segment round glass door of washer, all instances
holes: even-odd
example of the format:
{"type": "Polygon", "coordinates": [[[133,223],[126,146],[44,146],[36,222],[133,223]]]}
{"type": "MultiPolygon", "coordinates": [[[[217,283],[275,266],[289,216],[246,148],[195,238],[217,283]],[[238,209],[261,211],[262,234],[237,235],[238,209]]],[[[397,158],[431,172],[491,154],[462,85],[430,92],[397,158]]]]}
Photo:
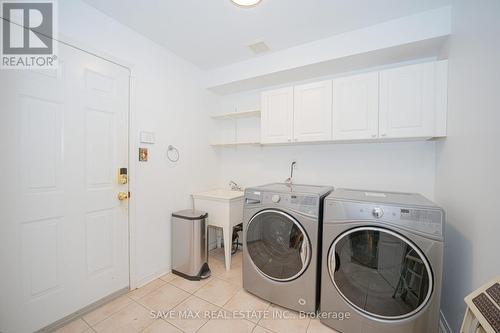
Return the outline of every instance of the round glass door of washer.
{"type": "Polygon", "coordinates": [[[383,228],[373,227],[360,227],[348,231],[339,236],[333,243],[328,253],[328,267],[331,280],[343,298],[352,306],[365,315],[388,320],[397,320],[409,317],[420,311],[429,301],[432,291],[432,274],[428,261],[421,251],[408,239],[397,233],[383,228]]]}
{"type": "Polygon", "coordinates": [[[310,261],[311,248],[309,240],[305,231],[298,221],[290,215],[284,212],[276,210],[268,209],[255,214],[248,223],[246,231],[246,248],[253,264],[261,274],[270,279],[278,281],[289,281],[295,279],[301,275],[307,267],[310,261]]]}

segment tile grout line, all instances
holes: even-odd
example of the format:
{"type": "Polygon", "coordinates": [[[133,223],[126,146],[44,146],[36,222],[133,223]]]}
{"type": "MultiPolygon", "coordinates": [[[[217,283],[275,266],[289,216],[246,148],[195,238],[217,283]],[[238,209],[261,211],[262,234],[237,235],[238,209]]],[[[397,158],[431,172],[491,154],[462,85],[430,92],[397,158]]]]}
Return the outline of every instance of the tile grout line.
{"type": "MultiPolygon", "coordinates": [[[[219,311],[223,308],[208,301],[203,299],[203,298],[197,296],[193,294],[193,296],[217,307],[218,308],[217,311],[219,311]]],[[[200,331],[202,328],[204,326],[211,320],[213,319],[209,319],[199,327],[195,332],[195,333],[200,331]]],[[[216,278],[215,276],[214,279],[216,278]]]]}
{"type": "MultiPolygon", "coordinates": [[[[134,302],[135,302],[133,299],[128,296],[128,293],[124,295],[123,296],[127,297],[130,301],[131,302],[124,306],[124,307],[117,310],[109,314],[109,316],[107,316],[100,320],[96,323],[93,325],[88,324],[92,329],[101,323],[115,314],[126,308],[128,306],[134,302]]],[[[111,302],[104,304],[101,307],[106,305],[112,302],[111,300],[111,302]]],[[[84,320],[85,320],[83,317],[81,318],[84,320]]],[[[101,308],[98,308],[95,310],[99,309],[101,308]]]]}
{"type": "MultiPolygon", "coordinates": [[[[233,286],[238,287],[238,291],[237,289],[234,294],[232,294],[230,298],[221,306],[220,306],[209,301],[195,294],[198,291],[210,283],[211,282],[208,282],[196,290],[191,293],[191,295],[199,299],[217,307],[217,311],[229,311],[225,309],[224,310],[224,306],[229,303],[234,296],[243,288],[241,287],[236,285],[219,277],[219,275],[216,275],[212,276],[213,280],[218,280],[223,281],[232,285],[233,286]]],[[[208,319],[203,325],[198,328],[195,332],[199,332],[205,325],[213,319],[208,319]]],[[[252,328],[252,333],[253,331],[257,325],[257,324],[252,322],[245,319],[242,319],[250,323],[255,326],[252,328]]]]}
{"type": "Polygon", "coordinates": [[[311,317],[307,316],[309,317],[309,320],[308,324],[304,333],[308,333],[310,325],[311,325],[311,319],[312,321],[311,317]]]}
{"type": "MultiPolygon", "coordinates": [[[[177,303],[171,308],[166,310],[166,311],[170,311],[172,309],[176,307],[183,302],[188,298],[190,297],[188,296],[185,298],[184,298],[177,303]]],[[[152,309],[151,309],[139,302],[139,300],[135,300],[133,301],[147,310],[150,311],[156,311],[152,309]]],[[[174,286],[174,287],[183,291],[183,290],[174,286]]],[[[141,298],[141,299],[147,296],[146,294],[145,296],[141,298]]]]}
{"type": "Polygon", "coordinates": [[[167,320],[163,318],[159,319],[162,320],[168,324],[173,326],[174,327],[178,329],[182,332],[185,333],[185,331],[179,327],[177,326],[173,323],[167,321],[167,320]]]}
{"type": "MultiPolygon", "coordinates": [[[[145,295],[139,299],[137,300],[132,299],[132,303],[133,302],[140,306],[151,313],[151,311],[155,311],[140,303],[139,300],[147,296],[153,292],[152,290],[152,292],[145,295]]],[[[169,311],[176,307],[190,297],[188,296],[180,301],[180,302],[176,304],[171,308],[166,311],[169,311]]],[[[152,318],[153,320],[150,325],[146,326],[143,330],[139,331],[142,332],[152,325],[156,322],[157,318],[152,318]]],[[[176,326],[164,320],[167,323],[177,328],[183,332],[184,333],[184,331],[176,326]]],[[[158,287],[160,288],[157,288],[153,291],[155,291],[162,287],[158,287]]],[[[160,318],[158,319],[162,320],[164,319],[160,318]]],[[[175,287],[178,289],[181,289],[179,288],[175,287]]],[[[166,285],[168,283],[167,281],[166,285]]]]}
{"type": "MultiPolygon", "coordinates": [[[[259,325],[259,324],[262,320],[262,318],[260,318],[256,326],[258,326],[273,333],[277,333],[277,332],[269,328],[259,325]]],[[[267,312],[271,307],[274,304],[270,302],[269,303],[269,304],[267,308],[266,309],[267,312]]]]}
{"type": "MultiPolygon", "coordinates": [[[[131,301],[131,303],[127,304],[127,306],[120,310],[107,317],[108,318],[104,319],[98,323],[96,323],[94,327],[98,325],[99,323],[103,322],[108,319],[112,316],[130,305],[130,304],[135,303],[144,308],[144,306],[136,301],[137,300],[130,298],[127,294],[127,296],[131,301]]],[[[150,326],[149,324],[146,328],[150,326]]],[[[144,298],[146,296],[145,294],[144,298]]],[[[141,332],[143,331],[142,329],[141,332]]]]}
{"type": "MultiPolygon", "coordinates": [[[[192,292],[187,291],[172,284],[171,282],[179,277],[175,276],[172,280],[166,281],[159,277],[155,280],[160,280],[163,284],[158,286],[138,299],[130,298],[130,293],[146,286],[147,284],[143,287],[134,289],[123,295],[123,296],[132,301],[122,308],[111,313],[107,316],[93,325],[90,325],[82,316],[76,319],[80,319],[88,326],[85,330],[90,329],[94,332],[96,332],[95,327],[130,305],[130,304],[134,303],[148,311],[152,311],[151,309],[139,302],[139,301],[168,284],[173,287],[189,294],[186,298],[184,298],[173,306],[169,311],[173,309],[185,301],[192,296],[193,296],[216,307],[218,311],[222,310],[227,311],[224,307],[239,291],[243,289],[242,287],[224,279],[219,277],[221,275],[214,275],[213,278],[230,284],[238,288],[232,296],[225,302],[223,306],[220,306],[202,298],[194,294],[209,283],[210,281],[201,286],[192,292]]],[[[167,321],[162,318],[167,324],[171,325],[184,332],[182,329],[167,321]]],[[[141,332],[145,330],[156,322],[154,318],[150,325],[146,326],[141,332]]],[[[252,332],[258,324],[245,319],[243,319],[255,325],[252,332]]],[[[208,319],[196,332],[207,323],[212,319],[208,319]]],[[[111,303],[115,300],[102,305],[101,307],[111,303]]]]}
{"type": "Polygon", "coordinates": [[[92,327],[84,318],[84,315],[83,315],[79,317],[89,328],[93,328],[92,327]]]}
{"type": "MultiPolygon", "coordinates": [[[[164,321],[168,324],[173,326],[178,329],[182,332],[184,333],[184,330],[183,330],[172,323],[169,322],[163,318],[159,318],[159,319],[164,321]]],[[[189,296],[188,297],[182,300],[171,308],[165,311],[170,311],[186,300],[189,296]]],[[[149,327],[153,325],[158,319],[158,318],[153,318],[153,322],[141,331],[141,332],[145,330],[149,327]]],[[[137,303],[144,308],[149,311],[155,311],[150,309],[144,305],[140,303],[136,302],[137,303]]]]}
{"type": "Polygon", "coordinates": [[[138,332],[141,333],[143,332],[150,327],[157,321],[153,320],[152,322],[143,329],[138,332]]]}
{"type": "MultiPolygon", "coordinates": [[[[185,301],[192,296],[198,299],[216,307],[218,312],[219,311],[223,308],[194,294],[198,291],[198,290],[202,288],[210,282],[208,282],[199,288],[192,292],[187,291],[174,285],[170,283],[170,282],[174,280],[167,282],[166,283],[177,289],[181,290],[189,294],[190,295],[180,301],[180,302],[176,304],[171,308],[167,311],[170,311],[174,309],[185,301]]],[[[164,321],[168,324],[173,326],[178,329],[184,333],[186,332],[181,328],[163,318],[159,319],[164,321]]],[[[138,300],[132,300],[144,308],[150,311],[152,310],[148,308],[139,302],[139,300],[150,294],[148,292],[148,294],[142,297],[138,300]]],[[[201,328],[202,327],[210,321],[210,319],[209,319],[201,326],[196,331],[196,332],[200,330],[201,328]]],[[[153,321],[148,327],[152,325],[155,322],[153,321]]],[[[157,290],[162,287],[158,287],[160,288],[154,289],[157,290]]],[[[174,278],[175,279],[178,277],[174,278]]]]}
{"type": "Polygon", "coordinates": [[[203,327],[211,320],[213,319],[210,319],[208,320],[201,326],[195,331],[195,333],[200,331],[202,328],[203,327]]]}
{"type": "MultiPolygon", "coordinates": [[[[259,319],[256,324],[256,326],[258,326],[263,327],[258,324],[262,321],[262,317],[260,318],[259,319]]],[[[268,311],[271,306],[271,305],[270,301],[269,303],[265,310],[263,311],[268,311]]]]}
{"type": "MultiPolygon", "coordinates": [[[[162,287],[166,284],[169,283],[159,278],[158,278],[154,280],[150,282],[150,283],[154,281],[159,280],[165,283],[153,289],[149,292],[141,297],[138,298],[138,300],[143,298],[149,295],[155,291],[162,287]]],[[[148,285],[146,284],[145,286],[138,288],[135,289],[126,294],[126,296],[134,301],[136,301],[135,299],[129,296],[133,291],[138,290],[148,285]]]]}
{"type": "MultiPolygon", "coordinates": [[[[174,309],[185,301],[192,296],[200,300],[216,307],[217,307],[217,311],[218,311],[223,308],[217,305],[200,297],[195,295],[194,293],[204,287],[205,286],[202,286],[192,293],[190,293],[190,296],[189,296],[180,303],[178,304],[174,307],[171,309],[174,309]]],[[[195,332],[197,332],[211,320],[212,319],[209,319],[201,325],[195,332]]],[[[180,330],[185,333],[181,328],[170,322],[164,319],[166,322],[172,325],[180,330]]],[[[206,285],[210,282],[208,282],[204,285],[206,285]]]]}
{"type": "MultiPolygon", "coordinates": [[[[94,332],[98,332],[93,328],[99,324],[104,321],[111,317],[113,315],[117,313],[122,310],[135,300],[133,300],[126,294],[123,295],[118,297],[112,300],[107,303],[103,304],[99,307],[90,312],[80,316],[76,318],[72,321],[80,320],[80,319],[88,326],[87,329],[89,328],[94,332]],[[84,316],[89,314],[113,302],[119,298],[124,296],[127,298],[132,301],[128,304],[122,308],[115,311],[111,313],[107,316],[92,325],[86,320],[85,320],[84,316]]],[[[86,330],[82,331],[83,332],[86,330]]]]}
{"type": "MultiPolygon", "coordinates": [[[[195,294],[198,292],[198,291],[210,283],[210,281],[209,281],[192,292],[187,291],[174,285],[173,286],[170,282],[166,282],[176,288],[186,292],[190,294],[192,296],[196,297],[196,298],[208,303],[220,309],[222,309],[222,307],[216,304],[212,303],[212,302],[201,297],[195,294]]],[[[213,277],[213,279],[216,279],[221,280],[216,277],[213,277]]],[[[226,282],[230,283],[231,282],[225,281],[226,282]]],[[[232,298],[234,295],[230,297],[232,298]]],[[[185,301],[187,299],[186,297],[185,301]]],[[[225,302],[224,306],[226,304],[225,302]]]]}

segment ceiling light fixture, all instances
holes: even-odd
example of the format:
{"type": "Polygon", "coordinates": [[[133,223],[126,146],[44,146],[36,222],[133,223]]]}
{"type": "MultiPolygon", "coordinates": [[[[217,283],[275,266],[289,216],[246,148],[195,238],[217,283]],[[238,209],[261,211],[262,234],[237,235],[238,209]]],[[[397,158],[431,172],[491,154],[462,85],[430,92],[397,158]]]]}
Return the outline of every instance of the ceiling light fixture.
{"type": "Polygon", "coordinates": [[[245,8],[253,7],[259,4],[262,0],[231,0],[231,2],[237,6],[245,8]]]}

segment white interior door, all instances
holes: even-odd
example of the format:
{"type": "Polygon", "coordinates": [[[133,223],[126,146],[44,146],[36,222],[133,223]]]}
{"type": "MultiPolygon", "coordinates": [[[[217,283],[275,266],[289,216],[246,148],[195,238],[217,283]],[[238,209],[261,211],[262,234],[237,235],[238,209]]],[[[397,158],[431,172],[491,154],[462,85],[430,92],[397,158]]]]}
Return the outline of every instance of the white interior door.
{"type": "Polygon", "coordinates": [[[2,147],[1,173],[4,179],[1,192],[0,257],[1,268],[0,299],[0,332],[31,332],[46,326],[112,293],[129,286],[128,247],[128,203],[117,199],[118,191],[128,192],[128,185],[119,185],[117,181],[118,169],[128,167],[128,127],[129,73],[126,69],[76,49],[59,44],[59,70],[18,70],[0,71],[0,143],[2,147]]]}
{"type": "Polygon", "coordinates": [[[379,85],[379,81],[378,72],[335,79],[333,91],[334,96],[333,101],[333,139],[338,140],[369,139],[378,137],[379,85]]]}
{"type": "Polygon", "coordinates": [[[294,87],[294,112],[293,135],[294,141],[299,142],[332,140],[332,80],[317,82],[294,87]]]}
{"type": "Polygon", "coordinates": [[[293,87],[288,87],[286,88],[263,92],[261,95],[261,143],[282,143],[291,142],[293,122],[293,87]]]}

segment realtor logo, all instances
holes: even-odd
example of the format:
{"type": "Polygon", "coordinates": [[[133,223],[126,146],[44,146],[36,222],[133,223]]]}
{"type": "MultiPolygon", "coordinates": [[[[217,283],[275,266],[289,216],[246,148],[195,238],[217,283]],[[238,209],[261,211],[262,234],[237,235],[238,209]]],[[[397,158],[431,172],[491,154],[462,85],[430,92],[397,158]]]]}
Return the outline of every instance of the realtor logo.
{"type": "Polygon", "coordinates": [[[3,1],[1,14],[2,20],[2,44],[1,67],[4,68],[25,69],[34,68],[55,68],[57,65],[57,57],[55,53],[55,48],[57,44],[54,40],[56,24],[55,19],[55,2],[50,0],[34,2],[37,0],[28,2],[22,1],[3,1]]]}

